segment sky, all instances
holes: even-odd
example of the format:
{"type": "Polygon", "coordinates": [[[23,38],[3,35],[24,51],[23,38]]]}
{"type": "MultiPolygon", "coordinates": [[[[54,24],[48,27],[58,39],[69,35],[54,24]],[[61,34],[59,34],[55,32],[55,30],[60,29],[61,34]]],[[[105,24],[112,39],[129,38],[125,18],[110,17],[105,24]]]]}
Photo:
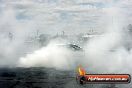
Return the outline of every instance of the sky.
{"type": "Polygon", "coordinates": [[[0,28],[0,31],[7,30],[15,30],[13,29],[8,28],[4,27],[8,25],[15,28],[16,24],[18,26],[23,26],[19,28],[21,32],[24,32],[28,30],[28,32],[32,32],[34,30],[39,30],[43,33],[48,33],[52,34],[63,31],[63,30],[67,32],[69,34],[76,34],[82,32],[86,32],[90,29],[98,30],[101,31],[106,29],[107,27],[108,20],[109,20],[107,16],[108,12],[110,12],[112,18],[112,14],[118,10],[118,15],[120,20],[121,17],[122,23],[123,24],[127,24],[131,23],[132,18],[131,17],[132,13],[131,11],[132,1],[130,0],[0,0],[0,20],[1,18],[0,25],[5,28],[0,28]]]}

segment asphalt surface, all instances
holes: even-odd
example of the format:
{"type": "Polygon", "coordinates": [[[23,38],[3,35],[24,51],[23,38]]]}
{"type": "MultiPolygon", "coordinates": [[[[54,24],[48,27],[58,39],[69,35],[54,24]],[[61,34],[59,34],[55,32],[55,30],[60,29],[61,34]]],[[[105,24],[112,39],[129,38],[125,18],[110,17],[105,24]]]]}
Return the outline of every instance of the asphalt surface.
{"type": "Polygon", "coordinates": [[[0,71],[0,88],[72,88],[70,87],[74,88],[78,88],[74,86],[77,84],[76,83],[75,78],[72,73],[73,72],[67,71],[61,71],[53,69],[41,68],[1,68],[0,71]]]}

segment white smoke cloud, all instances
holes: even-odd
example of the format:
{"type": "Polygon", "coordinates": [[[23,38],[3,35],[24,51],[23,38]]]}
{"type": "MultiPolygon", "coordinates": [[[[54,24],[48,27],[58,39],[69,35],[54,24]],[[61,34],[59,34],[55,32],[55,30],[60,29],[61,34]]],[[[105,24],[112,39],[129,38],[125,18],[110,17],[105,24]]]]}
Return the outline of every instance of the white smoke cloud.
{"type": "Polygon", "coordinates": [[[18,66],[27,67],[46,67],[60,69],[72,69],[74,67],[75,63],[74,60],[75,62],[75,58],[73,58],[73,52],[64,46],[58,45],[60,43],[51,42],[49,45],[42,48],[38,50],[31,54],[27,54],[26,57],[21,57],[19,61],[18,66]]]}
{"type": "Polygon", "coordinates": [[[93,38],[89,40],[87,44],[85,49],[86,57],[87,62],[85,62],[85,65],[90,68],[94,71],[103,72],[109,73],[110,72],[124,73],[127,72],[131,73],[132,66],[130,65],[129,61],[131,62],[132,61],[131,52],[132,49],[130,47],[130,51],[128,50],[127,49],[124,45],[126,43],[125,39],[127,39],[129,41],[128,39],[131,39],[130,36],[126,38],[127,35],[130,35],[125,31],[128,29],[123,29],[125,22],[124,20],[126,16],[125,14],[121,13],[121,9],[115,6],[114,8],[114,6],[111,8],[105,8],[104,11],[106,13],[106,17],[103,18],[106,19],[107,27],[107,28],[102,36],[93,38]]]}

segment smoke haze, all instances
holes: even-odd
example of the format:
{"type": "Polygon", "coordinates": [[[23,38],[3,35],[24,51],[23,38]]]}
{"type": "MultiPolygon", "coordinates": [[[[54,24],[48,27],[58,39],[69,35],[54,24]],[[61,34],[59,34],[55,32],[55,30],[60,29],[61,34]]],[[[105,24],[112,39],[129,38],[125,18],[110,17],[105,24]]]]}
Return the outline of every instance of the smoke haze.
{"type": "MultiPolygon", "coordinates": [[[[39,66],[53,68],[66,70],[67,69],[74,69],[78,64],[82,64],[89,70],[93,71],[97,71],[104,72],[102,71],[113,72],[120,72],[122,73],[127,72],[131,73],[132,65],[131,66],[132,58],[132,50],[129,46],[129,50],[125,47],[129,43],[131,46],[131,42],[128,41],[131,40],[131,35],[127,31],[126,25],[132,22],[130,16],[131,13],[127,11],[130,10],[131,2],[127,0],[125,1],[120,0],[116,1],[112,0],[110,1],[106,0],[101,0],[92,2],[91,0],[85,0],[88,2],[83,2],[80,0],[75,1],[73,0],[63,0],[63,2],[59,0],[58,1],[54,0],[51,2],[47,2],[44,0],[40,1],[32,0],[19,0],[21,1],[13,0],[14,1],[4,0],[6,1],[1,0],[0,3],[1,4],[0,9],[0,58],[0,66],[3,67],[7,66],[16,67],[18,66],[23,67],[41,67],[39,66]],[[32,45],[32,48],[25,44],[25,41],[28,37],[37,35],[36,30],[39,30],[39,34],[49,34],[53,36],[63,31],[70,35],[75,35],[81,33],[87,33],[91,28],[97,32],[97,36],[91,38],[86,42],[82,46],[84,51],[80,52],[75,52],[65,47],[60,47],[56,44],[64,44],[65,42],[61,41],[57,42],[53,39],[45,46],[40,46],[42,47],[32,45]],[[87,5],[83,5],[86,3],[87,5]]],[[[66,39],[66,44],[70,41],[66,39]]]]}

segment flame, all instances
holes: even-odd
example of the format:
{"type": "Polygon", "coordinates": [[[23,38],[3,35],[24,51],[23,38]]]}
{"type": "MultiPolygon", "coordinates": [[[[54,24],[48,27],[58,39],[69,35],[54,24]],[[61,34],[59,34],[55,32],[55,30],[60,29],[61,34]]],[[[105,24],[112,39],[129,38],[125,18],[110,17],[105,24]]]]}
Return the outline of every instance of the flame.
{"type": "Polygon", "coordinates": [[[84,76],[86,73],[84,69],[80,66],[79,65],[78,72],[79,70],[79,75],[84,76]]]}

